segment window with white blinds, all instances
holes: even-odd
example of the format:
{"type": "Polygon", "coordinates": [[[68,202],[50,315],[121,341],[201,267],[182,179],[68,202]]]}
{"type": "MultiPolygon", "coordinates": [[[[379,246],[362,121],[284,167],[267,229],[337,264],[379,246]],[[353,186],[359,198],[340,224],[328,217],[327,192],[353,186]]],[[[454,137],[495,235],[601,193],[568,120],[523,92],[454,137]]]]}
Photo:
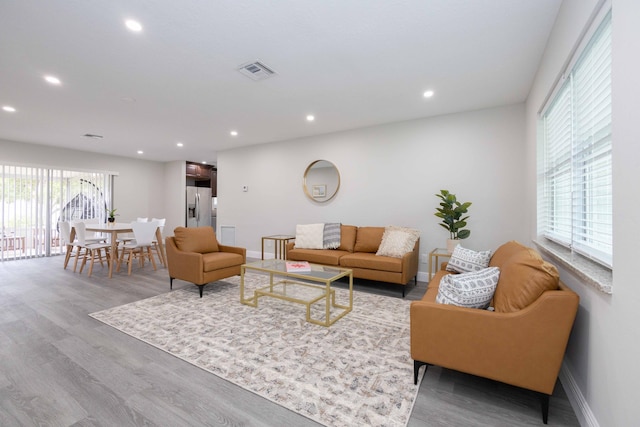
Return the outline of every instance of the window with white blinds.
{"type": "Polygon", "coordinates": [[[549,106],[542,113],[540,118],[539,139],[541,144],[538,222],[541,235],[608,267],[612,267],[612,124],[611,93],[611,11],[609,11],[565,77],[549,106]]]}
{"type": "Polygon", "coordinates": [[[0,223],[2,228],[0,232],[0,261],[55,255],[64,253],[65,247],[58,230],[58,221],[87,220],[91,219],[106,223],[106,209],[111,199],[112,175],[108,173],[75,171],[38,167],[0,164],[0,223]]]}

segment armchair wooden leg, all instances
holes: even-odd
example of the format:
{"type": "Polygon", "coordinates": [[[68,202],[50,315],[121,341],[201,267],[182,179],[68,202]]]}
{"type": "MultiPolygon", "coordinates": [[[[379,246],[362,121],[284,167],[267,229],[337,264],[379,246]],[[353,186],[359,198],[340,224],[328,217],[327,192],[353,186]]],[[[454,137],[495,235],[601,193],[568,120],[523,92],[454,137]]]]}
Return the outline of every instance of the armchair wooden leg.
{"type": "Polygon", "coordinates": [[[81,255],[82,250],[83,249],[78,246],[75,248],[77,248],[75,257],[73,269],[74,273],[76,272],[78,262],[81,255]]]}
{"type": "Polygon", "coordinates": [[[84,252],[82,262],[80,266],[79,273],[81,274],[85,265],[86,265],[88,255],[89,257],[90,255],[90,253],[89,249],[85,249],[84,252]]]}
{"type": "Polygon", "coordinates": [[[203,296],[203,291],[204,285],[198,285],[200,297],[201,299],[203,296]]]}
{"type": "Polygon", "coordinates": [[[66,245],[66,249],[64,265],[64,269],[66,269],[71,256],[73,251],[73,246],[71,245],[66,245]]]}
{"type": "Polygon", "coordinates": [[[132,271],[132,265],[135,259],[134,249],[130,249],[129,251],[128,258],[128,275],[131,275],[132,271]]]}
{"type": "Polygon", "coordinates": [[[151,247],[147,247],[147,253],[150,260],[152,264],[154,270],[157,270],[157,266],[156,265],[155,260],[152,253],[151,247]]]}
{"type": "Polygon", "coordinates": [[[546,394],[542,393],[540,393],[541,405],[543,424],[547,424],[548,420],[549,400],[550,396],[546,394]]]}
{"type": "Polygon", "coordinates": [[[420,367],[425,366],[425,375],[426,373],[426,369],[428,368],[429,364],[425,362],[414,360],[414,385],[417,385],[418,379],[418,375],[420,367]]]}
{"type": "Polygon", "coordinates": [[[172,286],[174,278],[172,277],[170,277],[170,290],[172,290],[172,286]]]}
{"type": "MultiPolygon", "coordinates": [[[[90,255],[90,263],[88,273],[88,277],[91,277],[94,265],[96,254],[93,252],[97,250],[95,249],[93,249],[89,251],[90,255]]],[[[100,261],[102,265],[102,260],[100,255],[100,249],[97,249],[98,252],[98,256],[100,256],[100,261]]]]}
{"type": "Polygon", "coordinates": [[[125,249],[122,249],[117,257],[116,272],[119,272],[121,267],[122,262],[124,258],[125,249]]]}

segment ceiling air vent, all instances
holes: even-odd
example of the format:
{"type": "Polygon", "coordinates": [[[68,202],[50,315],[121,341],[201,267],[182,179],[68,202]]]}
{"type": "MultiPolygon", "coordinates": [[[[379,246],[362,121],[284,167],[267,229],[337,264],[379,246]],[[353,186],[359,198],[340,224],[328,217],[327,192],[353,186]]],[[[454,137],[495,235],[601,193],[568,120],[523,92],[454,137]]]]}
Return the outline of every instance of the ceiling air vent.
{"type": "Polygon", "coordinates": [[[276,73],[267,66],[259,61],[255,61],[241,65],[238,69],[240,73],[256,81],[263,80],[270,77],[276,73]]]}
{"type": "Polygon", "coordinates": [[[102,135],[92,134],[88,133],[83,135],[84,137],[96,139],[102,139],[103,137],[102,135]]]}

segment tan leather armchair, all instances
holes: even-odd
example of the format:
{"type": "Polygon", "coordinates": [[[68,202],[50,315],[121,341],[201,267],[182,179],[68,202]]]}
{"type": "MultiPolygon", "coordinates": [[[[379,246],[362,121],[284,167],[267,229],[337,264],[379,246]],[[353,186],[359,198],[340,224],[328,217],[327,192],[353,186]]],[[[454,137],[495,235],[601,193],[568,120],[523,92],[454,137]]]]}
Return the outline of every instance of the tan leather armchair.
{"type": "Polygon", "coordinates": [[[441,277],[449,273],[441,269],[433,278],[423,299],[412,303],[410,311],[411,343],[411,356],[414,360],[414,383],[417,383],[419,368],[424,365],[434,365],[491,379],[538,392],[541,398],[543,423],[547,424],[549,397],[553,392],[579,303],[578,295],[559,281],[556,268],[545,262],[531,249],[510,241],[495,252],[489,266],[501,266],[501,274],[493,301],[494,311],[441,304],[435,302],[441,277]]]}
{"type": "Polygon", "coordinates": [[[165,238],[167,260],[170,279],[170,288],[172,289],[173,279],[179,279],[194,283],[199,289],[200,297],[203,297],[203,287],[208,283],[236,275],[240,275],[240,266],[246,263],[246,248],[222,245],[218,242],[212,227],[205,226],[192,228],[178,227],[174,230],[174,236],[165,238]]]}

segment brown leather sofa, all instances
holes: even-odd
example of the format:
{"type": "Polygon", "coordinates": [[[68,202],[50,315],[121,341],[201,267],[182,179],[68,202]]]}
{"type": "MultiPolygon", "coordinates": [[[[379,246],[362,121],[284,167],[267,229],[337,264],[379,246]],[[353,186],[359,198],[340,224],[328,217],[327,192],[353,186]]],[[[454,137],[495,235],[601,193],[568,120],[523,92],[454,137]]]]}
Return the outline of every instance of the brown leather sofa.
{"type": "Polygon", "coordinates": [[[513,241],[501,246],[492,256],[489,266],[500,267],[500,276],[492,302],[495,311],[460,307],[435,303],[440,279],[449,272],[441,270],[433,277],[422,300],[413,302],[410,309],[411,345],[411,356],[414,360],[414,383],[417,383],[419,368],[424,365],[434,365],[487,378],[538,392],[541,398],[543,422],[547,424],[549,397],[553,392],[579,304],[579,296],[560,281],[556,268],[543,260],[535,250],[513,241]]]}
{"type": "Polygon", "coordinates": [[[205,284],[236,275],[240,275],[240,266],[246,263],[246,249],[244,248],[222,245],[218,242],[212,226],[190,228],[178,227],[174,230],[174,235],[166,238],[166,250],[171,290],[174,278],[194,283],[199,287],[200,297],[203,297],[203,288],[205,284]]]}
{"type": "Polygon", "coordinates": [[[305,249],[295,248],[295,242],[287,243],[287,259],[295,261],[307,261],[311,263],[353,269],[353,278],[358,278],[402,285],[402,295],[405,296],[405,285],[412,280],[416,281],[419,261],[419,238],[412,251],[399,258],[376,255],[386,227],[359,227],[348,225],[341,225],[341,240],[339,249],[305,249]]]}

